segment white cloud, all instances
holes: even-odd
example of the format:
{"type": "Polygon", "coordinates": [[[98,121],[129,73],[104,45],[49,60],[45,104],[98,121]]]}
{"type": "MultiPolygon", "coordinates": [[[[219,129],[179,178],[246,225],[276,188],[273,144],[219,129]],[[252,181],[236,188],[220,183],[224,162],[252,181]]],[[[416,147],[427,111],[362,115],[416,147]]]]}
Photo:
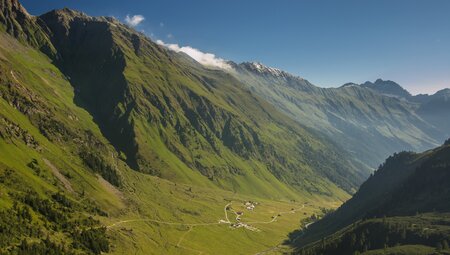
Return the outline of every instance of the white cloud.
{"type": "Polygon", "coordinates": [[[168,35],[167,33],[167,38],[170,39],[174,38],[173,37],[173,35],[169,33],[168,35]]]}
{"type": "Polygon", "coordinates": [[[177,44],[169,44],[165,43],[161,40],[157,40],[156,43],[176,52],[182,52],[188,55],[201,64],[208,67],[212,67],[224,69],[230,69],[231,67],[225,60],[217,57],[214,54],[210,53],[205,53],[197,49],[193,48],[189,46],[183,46],[181,47],[177,44]]]}
{"type": "Polygon", "coordinates": [[[131,16],[127,15],[125,19],[125,22],[130,26],[134,27],[138,25],[143,21],[145,20],[145,17],[141,15],[135,15],[131,16]]]}
{"type": "Polygon", "coordinates": [[[161,21],[159,25],[161,26],[159,27],[164,27],[164,23],[162,22],[161,21]]]}

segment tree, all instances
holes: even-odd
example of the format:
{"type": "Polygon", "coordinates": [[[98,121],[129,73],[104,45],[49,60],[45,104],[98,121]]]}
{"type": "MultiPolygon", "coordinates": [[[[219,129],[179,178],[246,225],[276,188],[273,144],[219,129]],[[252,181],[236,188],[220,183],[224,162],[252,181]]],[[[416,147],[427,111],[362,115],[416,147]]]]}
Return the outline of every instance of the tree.
{"type": "Polygon", "coordinates": [[[406,230],[407,229],[403,228],[401,234],[402,241],[403,240],[407,239],[406,238],[406,230]]]}
{"type": "Polygon", "coordinates": [[[447,241],[448,240],[443,240],[442,242],[442,246],[444,250],[445,250],[449,249],[449,245],[447,241]]]}
{"type": "Polygon", "coordinates": [[[441,251],[443,247],[442,246],[441,242],[438,242],[436,245],[436,249],[439,251],[441,251]]]}

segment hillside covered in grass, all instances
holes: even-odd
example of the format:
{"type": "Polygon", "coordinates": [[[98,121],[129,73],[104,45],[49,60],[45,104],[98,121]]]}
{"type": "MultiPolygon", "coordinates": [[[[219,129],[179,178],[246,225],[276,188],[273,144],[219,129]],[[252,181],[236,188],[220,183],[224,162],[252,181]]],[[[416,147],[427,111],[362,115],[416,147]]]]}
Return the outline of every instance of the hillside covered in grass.
{"type": "Polygon", "coordinates": [[[230,244],[238,240],[246,246],[234,248],[250,254],[270,248],[282,242],[287,233],[294,230],[296,222],[323,207],[335,207],[347,198],[363,180],[364,174],[348,160],[347,154],[324,138],[306,129],[245,88],[241,82],[223,71],[207,69],[183,55],[177,54],[157,45],[141,34],[111,18],[96,18],[68,9],[52,11],[41,16],[30,16],[17,0],[0,1],[0,254],[79,254],[122,253],[158,254],[196,252],[221,253],[233,250],[230,244]],[[247,212],[243,218],[250,226],[236,230],[231,226],[236,221],[230,208],[237,208],[246,201],[259,201],[260,207],[253,212],[247,212]],[[271,219],[279,214],[284,216],[276,221],[271,219]],[[215,246],[205,245],[215,240],[215,246]],[[306,201],[311,205],[304,209],[306,201]]]}
{"type": "Polygon", "coordinates": [[[255,192],[266,195],[277,193],[288,185],[302,191],[330,193],[327,189],[329,181],[350,192],[362,178],[357,169],[350,165],[345,154],[322,138],[306,130],[280,113],[270,105],[244,88],[242,84],[231,76],[219,70],[209,70],[196,63],[184,61],[184,56],[171,52],[152,42],[148,38],[110,18],[93,18],[77,12],[65,9],[48,13],[39,17],[49,30],[49,37],[58,52],[55,62],[58,67],[70,80],[75,92],[74,99],[75,103],[89,112],[105,137],[121,155],[128,165],[135,170],[175,181],[203,185],[214,184],[224,189],[242,191],[250,185],[255,192]]]}
{"type": "Polygon", "coordinates": [[[361,187],[356,194],[336,211],[310,226],[306,231],[293,234],[293,239],[299,248],[298,254],[418,254],[447,254],[449,250],[448,242],[450,241],[449,216],[450,208],[448,202],[450,198],[450,190],[448,184],[450,180],[450,145],[448,140],[444,145],[432,150],[421,153],[403,152],[390,157],[361,187]]]}

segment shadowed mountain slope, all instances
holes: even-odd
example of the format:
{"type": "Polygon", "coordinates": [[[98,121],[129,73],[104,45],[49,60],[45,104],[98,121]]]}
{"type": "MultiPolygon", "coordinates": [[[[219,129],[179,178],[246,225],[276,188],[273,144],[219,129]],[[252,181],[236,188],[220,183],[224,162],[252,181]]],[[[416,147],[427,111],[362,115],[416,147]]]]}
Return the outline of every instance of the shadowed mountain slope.
{"type": "MultiPolygon", "coordinates": [[[[401,245],[422,245],[434,248],[436,244],[441,245],[449,239],[450,233],[448,218],[450,207],[447,202],[450,198],[450,190],[448,184],[450,180],[450,148],[447,140],[444,145],[435,149],[421,153],[404,152],[393,155],[365,182],[354,196],[337,210],[312,225],[296,240],[297,244],[302,246],[313,241],[322,240],[300,249],[299,254],[330,254],[341,253],[350,254],[356,251],[360,252],[379,249],[401,245]],[[352,246],[352,236],[360,241],[365,232],[365,236],[360,244],[355,240],[352,246]],[[371,235],[367,235],[371,231],[371,235]]],[[[406,249],[402,254],[407,254],[410,249],[406,249]]],[[[431,254],[426,251],[419,254],[431,254]]]]}
{"type": "Polygon", "coordinates": [[[170,179],[188,182],[197,180],[196,173],[200,173],[223,188],[237,190],[251,184],[236,184],[233,177],[247,181],[253,178],[263,180],[256,189],[267,195],[273,192],[263,191],[265,183],[281,187],[282,183],[310,192],[327,192],[327,178],[349,191],[362,179],[348,164],[343,153],[323,139],[309,132],[248,91],[233,77],[219,70],[209,70],[199,65],[184,60],[184,56],[168,51],[152,42],[143,35],[110,18],[93,18],[81,13],[63,9],[45,14],[40,17],[50,31],[49,36],[60,57],[56,62],[75,88],[75,101],[92,113],[103,133],[114,146],[125,155],[130,166],[137,170],[170,179]],[[320,174],[325,182],[316,185],[315,174],[320,174]]]}

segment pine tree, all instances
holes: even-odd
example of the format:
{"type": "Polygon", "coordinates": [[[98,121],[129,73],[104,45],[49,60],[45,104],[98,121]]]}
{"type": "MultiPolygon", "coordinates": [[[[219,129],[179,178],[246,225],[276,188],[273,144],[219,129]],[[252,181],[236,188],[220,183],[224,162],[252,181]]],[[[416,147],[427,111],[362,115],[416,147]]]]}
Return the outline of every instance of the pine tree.
{"type": "Polygon", "coordinates": [[[449,245],[447,241],[448,240],[443,240],[442,242],[442,246],[444,250],[445,250],[449,249],[449,245]]]}
{"type": "Polygon", "coordinates": [[[441,242],[438,242],[436,245],[436,249],[439,251],[441,251],[443,247],[442,246],[441,242]]]}

